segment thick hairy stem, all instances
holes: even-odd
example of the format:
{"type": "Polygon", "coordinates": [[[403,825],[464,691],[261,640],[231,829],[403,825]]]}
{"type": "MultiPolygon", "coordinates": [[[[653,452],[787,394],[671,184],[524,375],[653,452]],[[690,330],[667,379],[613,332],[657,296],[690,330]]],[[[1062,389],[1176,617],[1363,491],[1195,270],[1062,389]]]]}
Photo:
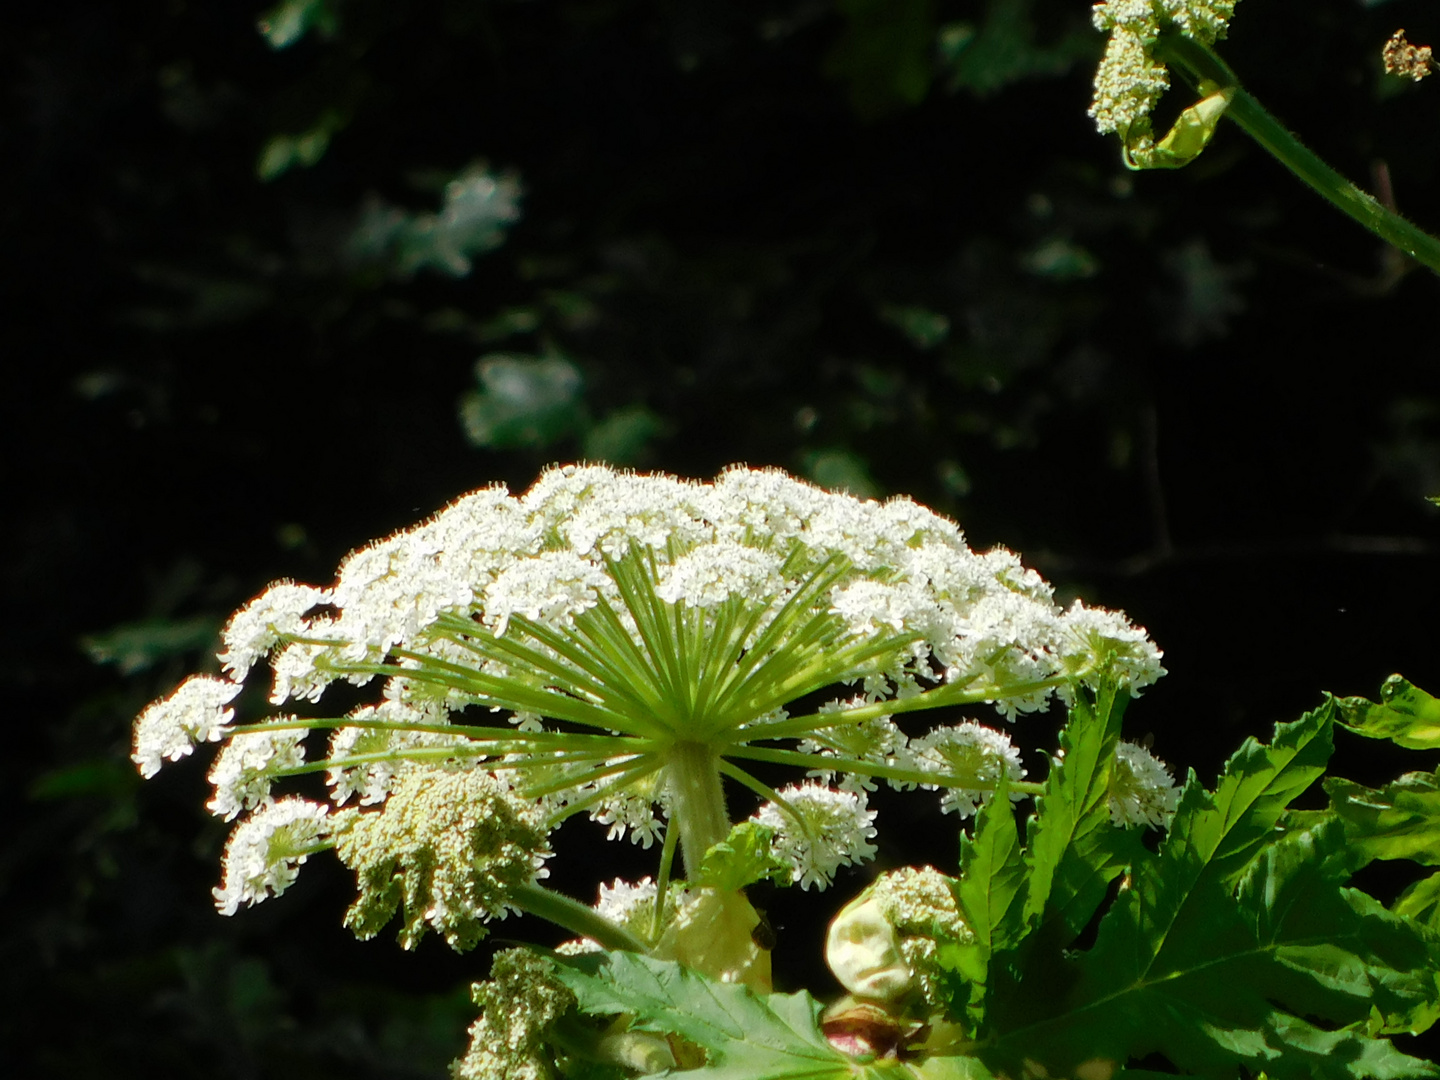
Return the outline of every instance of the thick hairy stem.
{"type": "MultiPolygon", "coordinates": [[[[771,989],[769,952],[757,946],[752,936],[760,918],[742,891],[728,893],[706,888],[689,910],[685,925],[671,927],[656,944],[657,953],[724,981],[743,983],[762,993],[771,989]]],[[[725,807],[718,757],[711,748],[699,743],[678,743],[671,751],[664,775],[670,796],[670,827],[676,829],[687,875],[695,876],[707,851],[728,836],[731,827],[725,807]]]]}
{"type": "Polygon", "coordinates": [[[1234,88],[1234,95],[1225,114],[1266,150],[1326,200],[1379,237],[1436,272],[1440,274],[1440,240],[1423,231],[1356,186],[1308,149],[1252,96],[1244,90],[1234,72],[1210,48],[1175,32],[1162,33],[1154,48],[1155,55],[1171,65],[1199,90],[1204,83],[1215,89],[1234,88]]]}
{"type": "Polygon", "coordinates": [[[665,772],[666,784],[671,797],[672,826],[678,828],[682,856],[687,873],[695,874],[709,848],[725,839],[730,829],[718,767],[718,758],[710,748],[700,743],[678,743],[671,750],[665,772]]]}

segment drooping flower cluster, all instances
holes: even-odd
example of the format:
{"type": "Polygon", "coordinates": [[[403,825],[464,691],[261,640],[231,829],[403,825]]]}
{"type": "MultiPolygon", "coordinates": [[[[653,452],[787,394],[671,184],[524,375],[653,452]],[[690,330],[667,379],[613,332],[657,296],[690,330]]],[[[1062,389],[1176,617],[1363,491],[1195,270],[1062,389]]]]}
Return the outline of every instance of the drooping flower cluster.
{"type": "Polygon", "coordinates": [[[296,880],[299,868],[310,855],[327,847],[332,825],[325,805],[291,797],[268,804],[245,819],[232,833],[225,851],[223,884],[212,892],[222,914],[231,915],[242,905],[256,903],[271,895],[278,896],[296,880]]]}
{"type": "Polygon", "coordinates": [[[338,832],[337,851],[342,861],[357,873],[360,894],[346,917],[346,923],[360,938],[371,938],[398,913],[402,913],[401,946],[415,947],[428,927],[439,930],[453,948],[471,949],[485,933],[483,923],[513,911],[511,892],[546,875],[542,863],[549,854],[545,833],[536,808],[513,797],[501,782],[483,771],[414,766],[406,770],[388,799],[377,811],[350,812],[346,827],[338,832]]]}
{"type": "Polygon", "coordinates": [[[1161,31],[1172,30],[1207,46],[1224,37],[1237,0],[1106,0],[1093,6],[1093,20],[1096,28],[1109,35],[1106,51],[1094,79],[1094,97],[1089,112],[1101,133],[1118,133],[1126,147],[1127,160],[1142,159],[1155,147],[1149,117],[1170,82],[1165,64],[1154,56],[1153,49],[1161,31]]]}
{"type": "Polygon", "coordinates": [[[329,588],[278,582],[236,614],[223,631],[224,678],[194,677],[137,721],[134,759],[146,776],[201,742],[231,738],[212,769],[214,813],[240,820],[228,855],[222,910],[279,892],[306,854],[333,845],[360,876],[361,896],[349,921],[365,934],[402,909],[408,942],[430,925],[461,946],[510,906],[506,891],[534,880],[550,828],[582,812],[648,848],[664,837],[662,861],[675,855],[667,825],[674,824],[691,869],[727,830],[721,776],[773,803],[760,812],[795,880],[808,889],[873,853],[874,817],[863,797],[876,781],[941,790],[944,809],[973,814],[1004,777],[1016,783],[1025,775],[1006,736],[972,722],[907,736],[895,718],[932,708],[989,704],[1008,720],[1107,679],[1135,693],[1163,674],[1158,649],[1120,613],[1054,603],[1050,586],[1008,551],[971,552],[957,525],[904,498],[880,503],[824,491],[772,470],[731,469],[709,484],[584,466],[551,469],[521,497],[496,487],[469,494],[423,523],[349,555],[329,588]],[[304,772],[324,772],[337,807],[304,843],[271,843],[272,815],[295,801],[274,801],[273,784],[304,772]],[[236,727],[231,701],[268,656],[271,702],[300,712],[236,727]],[[340,716],[302,715],[333,683],[380,684],[379,700],[340,716]],[[773,792],[747,770],[755,763],[795,767],[827,780],[773,792]],[[304,732],[330,731],[327,757],[306,763],[304,732]],[[800,700],[821,702],[798,716],[790,712],[800,700]]]}
{"type": "Polygon", "coordinates": [[[141,713],[135,722],[133,760],[144,777],[149,778],[156,774],[165,760],[176,761],[190,754],[196,744],[218,741],[235,712],[230,706],[242,687],[230,681],[206,676],[191,676],[167,698],[156,701],[141,713]]]}

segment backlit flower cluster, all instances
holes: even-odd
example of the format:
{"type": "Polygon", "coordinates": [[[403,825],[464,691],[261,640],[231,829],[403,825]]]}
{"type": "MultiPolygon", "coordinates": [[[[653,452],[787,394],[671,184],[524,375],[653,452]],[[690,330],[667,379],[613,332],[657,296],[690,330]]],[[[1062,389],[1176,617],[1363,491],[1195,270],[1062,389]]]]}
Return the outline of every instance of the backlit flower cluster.
{"type": "MultiPolygon", "coordinates": [[[[864,796],[878,781],[940,790],[943,809],[971,815],[1002,779],[1021,780],[1018,755],[1004,734],[972,722],[905,734],[898,719],[929,708],[989,705],[1009,720],[1107,678],[1135,693],[1163,674],[1158,649],[1120,613],[1054,603],[1050,586],[1008,551],[971,552],[956,524],[905,498],[876,503],[822,490],[773,470],[731,469],[708,484],[584,465],[551,469],[519,497],[499,487],[473,492],[416,526],[350,554],[326,588],[279,581],[234,615],[223,632],[222,677],[195,676],[138,718],[133,759],[147,777],[201,743],[229,738],[211,770],[213,813],[238,821],[217,901],[226,912],[282,891],[306,855],[332,845],[360,876],[361,896],[349,920],[364,935],[401,912],[406,942],[432,927],[461,947],[476,940],[479,924],[508,910],[507,892],[538,877],[550,829],[581,812],[609,826],[609,835],[676,852],[665,833],[696,804],[697,768],[748,788],[767,804],[755,818],[774,829],[776,850],[806,889],[873,854],[874,827],[864,796]],[[232,702],[268,660],[270,701],[287,712],[237,727],[232,702]],[[324,773],[336,808],[274,796],[276,783],[306,773],[324,773]],[[336,681],[377,688],[377,699],[337,717],[314,705],[336,681]],[[826,780],[772,792],[750,770],[757,763],[794,767],[826,780]]],[[[724,835],[711,827],[681,840],[688,864],[724,835]]]]}

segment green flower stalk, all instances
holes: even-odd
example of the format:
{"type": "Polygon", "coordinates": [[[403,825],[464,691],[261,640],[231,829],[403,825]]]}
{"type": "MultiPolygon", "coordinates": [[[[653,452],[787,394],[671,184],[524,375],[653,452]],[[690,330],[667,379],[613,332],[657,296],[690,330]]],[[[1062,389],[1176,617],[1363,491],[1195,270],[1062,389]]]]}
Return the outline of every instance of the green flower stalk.
{"type": "Polygon", "coordinates": [[[1440,242],[1367,194],[1311,152],[1252,96],[1212,47],[1224,37],[1237,0],[1107,0],[1094,6],[1094,25],[1110,37],[1096,76],[1094,98],[1089,112],[1102,134],[1115,133],[1120,137],[1124,162],[1131,169],[1180,168],[1196,158],[1208,144],[1222,118],[1226,116],[1320,196],[1382,239],[1436,272],[1440,272],[1440,242]],[[1201,98],[1183,112],[1164,136],[1156,138],[1151,121],[1152,111],[1169,85],[1172,65],[1201,98]]]}
{"type": "Polygon", "coordinates": [[[518,909],[536,913],[611,947],[646,949],[731,980],[768,985],[768,957],[752,940],[758,918],[738,890],[755,876],[701,879],[705,855],[732,835],[729,799],[746,790],[762,803],[754,818],[770,844],[765,872],[823,889],[841,867],[872,857],[875,825],[866,797],[878,782],[940,791],[942,811],[973,815],[1003,781],[1014,798],[1034,794],[1006,734],[970,720],[907,733],[899,720],[918,711],[988,705],[1009,720],[1108,679],[1136,692],[1163,674],[1158,649],[1119,613],[1053,603],[1050,587],[1008,551],[971,552],[955,524],[904,498],[881,503],[826,492],[777,472],[735,468],[706,484],[584,466],[551,469],[520,498],[496,487],[469,494],[424,523],[349,555],[328,589],[278,582],[233,616],[223,633],[225,677],[194,677],[137,719],[134,760],[146,776],[203,742],[226,740],[212,770],[212,812],[239,821],[217,901],[224,912],[281,892],[307,855],[331,846],[359,875],[361,896],[347,921],[366,937],[399,913],[407,946],[431,927],[460,949],[475,945],[487,921],[518,909]],[[551,831],[581,813],[608,826],[610,837],[661,848],[651,919],[619,921],[541,888],[551,831]],[[235,724],[233,703],[243,682],[268,658],[272,704],[293,709],[257,723],[235,724]],[[342,716],[300,715],[337,682],[377,687],[380,699],[342,716]],[[334,807],[292,798],[274,801],[273,786],[306,773],[325,773],[334,807]],[[759,776],[756,765],[794,767],[811,779],[776,790],[759,776]],[[666,902],[678,855],[696,890],[684,905],[666,902]],[[324,758],[307,761],[307,734],[329,732],[324,758]],[[284,807],[289,815],[280,830],[257,831],[284,807]]]}

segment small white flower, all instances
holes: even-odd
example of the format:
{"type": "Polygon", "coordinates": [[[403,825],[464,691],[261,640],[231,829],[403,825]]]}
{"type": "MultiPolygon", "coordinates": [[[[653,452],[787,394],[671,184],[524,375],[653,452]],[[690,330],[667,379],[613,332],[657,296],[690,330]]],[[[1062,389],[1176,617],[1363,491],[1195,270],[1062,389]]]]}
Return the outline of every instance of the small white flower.
{"type": "Polygon", "coordinates": [[[1087,607],[1077,601],[1065,612],[1062,620],[1065,633],[1060,646],[1064,667],[1075,672],[1083,671],[1098,660],[1104,663],[1112,674],[1119,677],[1133,696],[1162,677],[1167,672],[1160,662],[1163,655],[1142,628],[1135,627],[1122,612],[1087,607]]]}
{"type": "MultiPolygon", "coordinates": [[[[271,732],[242,733],[231,738],[218,755],[207,777],[216,789],[214,795],[207,805],[211,812],[231,821],[241,812],[269,802],[272,777],[276,771],[301,765],[304,761],[304,729],[288,729],[271,732]]],[[[294,719],[281,716],[278,720],[294,719]]]]}
{"type": "Polygon", "coordinates": [[[191,753],[197,743],[218,741],[235,713],[228,705],[240,692],[241,685],[224,679],[197,675],[189,678],[167,697],[152,704],[137,717],[134,730],[134,749],[131,757],[145,778],[156,775],[164,760],[175,761],[191,753]]]}
{"type": "Polygon", "coordinates": [[[306,614],[317,606],[329,603],[331,595],[328,591],[297,584],[289,580],[282,580],[272,584],[262,593],[234,614],[222,632],[224,651],[217,656],[235,681],[243,681],[254,663],[269,653],[283,635],[303,634],[307,627],[306,614]]]}
{"type": "Polygon", "coordinates": [[[287,798],[260,809],[241,822],[232,833],[225,850],[223,885],[213,890],[217,907],[223,915],[234,915],[241,904],[256,904],[272,895],[279,896],[298,877],[298,869],[312,852],[320,847],[329,834],[328,807],[299,798],[287,798]]]}
{"type": "Polygon", "coordinates": [[[628,832],[632,843],[639,844],[647,851],[657,839],[663,839],[666,825],[656,814],[653,803],[653,792],[635,792],[623,787],[608,794],[596,804],[590,813],[591,819],[609,826],[607,840],[622,839],[628,832]]]}
{"type": "Polygon", "coordinates": [[[800,821],[773,802],[766,802],[751,819],[776,830],[772,847],[777,857],[791,865],[793,878],[807,891],[813,884],[822,890],[831,883],[837,870],[845,866],[858,864],[874,857],[877,849],[869,842],[878,832],[872,825],[877,812],[867,809],[865,795],[808,783],[785,788],[778,792],[800,821]]]}
{"type": "MultiPolygon", "coordinates": [[[[410,750],[449,747],[455,748],[455,760],[473,760],[476,755],[465,750],[470,741],[462,736],[436,732],[370,727],[346,727],[335,729],[330,742],[329,759],[334,765],[326,771],[326,780],[336,804],[341,806],[353,796],[358,796],[360,805],[372,805],[382,802],[390,792],[398,775],[410,766],[404,755],[410,750]],[[355,762],[356,758],[374,759],[355,762]]],[[[350,714],[351,719],[363,722],[381,722],[397,724],[437,725],[446,723],[448,718],[443,709],[432,704],[428,709],[401,701],[385,700],[379,706],[359,708],[350,714]]]]}
{"type": "MultiPolygon", "coordinates": [[[[953,778],[940,785],[922,785],[928,788],[941,785],[946,788],[941,803],[942,812],[956,811],[961,818],[969,817],[989,801],[1001,776],[1013,782],[1022,779],[1027,774],[1020,764],[1019,753],[1005,734],[974,722],[964,722],[958,725],[936,729],[910,744],[913,762],[924,771],[944,774],[953,778]]],[[[1017,800],[1022,796],[1012,793],[1012,799],[1017,800]]]]}
{"type": "Polygon", "coordinates": [[[1127,827],[1139,825],[1167,828],[1178,805],[1180,792],[1167,766],[1139,744],[1121,741],[1116,747],[1114,768],[1112,772],[1108,804],[1112,822],[1116,825],[1127,827]]]}

